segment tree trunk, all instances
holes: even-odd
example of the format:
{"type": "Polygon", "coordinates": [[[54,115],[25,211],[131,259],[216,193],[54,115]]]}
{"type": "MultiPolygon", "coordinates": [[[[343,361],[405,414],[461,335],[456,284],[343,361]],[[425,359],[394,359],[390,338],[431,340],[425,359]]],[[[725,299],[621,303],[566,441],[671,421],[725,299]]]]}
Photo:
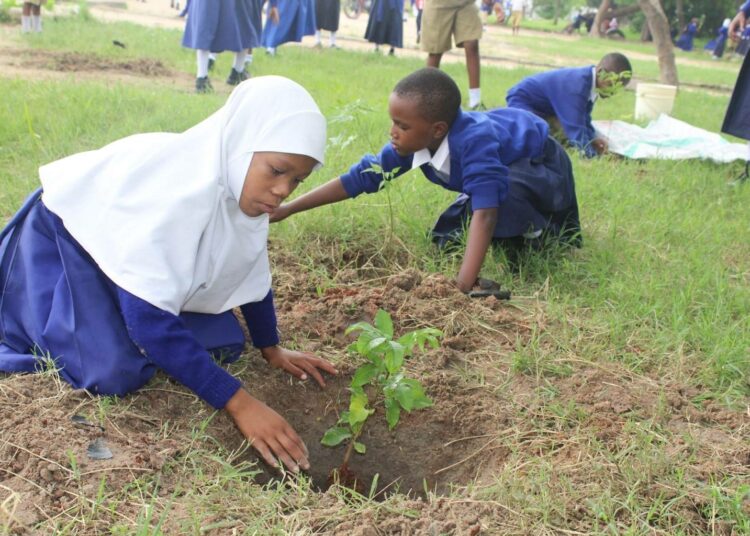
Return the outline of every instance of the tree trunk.
{"type": "Polygon", "coordinates": [[[603,37],[601,30],[602,21],[606,13],[609,9],[610,5],[610,0],[602,0],[597,12],[590,32],[590,36],[595,37],[603,37]]]}
{"type": "Polygon", "coordinates": [[[639,3],[646,17],[656,47],[660,71],[660,80],[665,83],[673,85],[678,85],[678,75],[675,60],[674,50],[669,30],[669,23],[661,5],[660,0],[638,0],[639,3]]]}
{"type": "Polygon", "coordinates": [[[684,4],[684,0],[676,0],[675,6],[676,14],[678,21],[678,28],[680,32],[685,27],[684,4]]]}
{"type": "Polygon", "coordinates": [[[554,5],[554,25],[557,26],[559,20],[561,4],[561,0],[555,0],[554,5]]]}
{"type": "Polygon", "coordinates": [[[648,20],[645,20],[643,24],[640,38],[642,42],[647,42],[652,40],[652,36],[649,25],[648,20]]]}

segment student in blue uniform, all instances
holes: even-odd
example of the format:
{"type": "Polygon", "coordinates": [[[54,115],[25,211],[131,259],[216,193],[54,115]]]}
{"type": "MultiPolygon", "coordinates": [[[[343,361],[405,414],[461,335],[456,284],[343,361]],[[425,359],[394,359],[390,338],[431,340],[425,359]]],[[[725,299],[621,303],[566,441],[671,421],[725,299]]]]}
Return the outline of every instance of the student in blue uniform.
{"type": "Polygon", "coordinates": [[[403,48],[403,10],[404,4],[403,0],[373,0],[372,6],[369,15],[368,23],[364,37],[370,42],[375,44],[375,50],[378,51],[380,45],[391,45],[388,54],[392,56],[395,55],[395,48],[403,48]]]}
{"type": "Polygon", "coordinates": [[[254,344],[269,363],[305,380],[309,375],[323,385],[322,371],[336,373],[331,364],[310,354],[286,350],[279,346],[267,249],[268,216],[323,159],[326,131],[325,120],[310,95],[299,85],[282,77],[262,77],[239,84],[221,110],[182,134],[153,133],[130,136],[97,150],[76,154],[39,168],[42,189],[32,195],[0,234],[0,372],[33,372],[46,367],[45,356],[52,360],[65,382],[95,394],[123,396],[144,386],[160,368],[217,409],[226,408],[240,430],[270,465],[279,459],[290,469],[308,466],[304,443],[283,418],[247,392],[240,382],[212,359],[212,353],[230,361],[238,357],[246,342],[232,309],[240,306],[254,344]]]}
{"type": "Polygon", "coordinates": [[[704,49],[712,51],[712,59],[720,59],[723,55],[728,37],[728,31],[731,21],[728,17],[723,22],[722,26],[718,29],[716,38],[707,43],[704,49]]]}
{"type": "Polygon", "coordinates": [[[538,247],[552,239],[580,244],[578,210],[571,164],[563,148],[548,135],[548,126],[544,121],[525,111],[505,108],[484,112],[464,112],[460,109],[461,93],[451,77],[436,68],[425,68],[412,73],[397,84],[389,99],[389,112],[392,122],[390,142],[385,145],[378,156],[368,155],[342,175],[277,209],[271,216],[271,221],[279,221],[295,213],[379,190],[383,175],[372,170],[374,163],[397,176],[418,167],[428,180],[439,186],[463,194],[441,219],[436,232],[439,239],[450,238],[451,231],[462,231],[461,210],[472,211],[464,259],[457,277],[457,286],[464,292],[471,292],[477,283],[483,260],[491,242],[496,239],[516,245],[538,247]]]}
{"type": "Polygon", "coordinates": [[[748,18],[750,18],[750,0],[746,0],[739,8],[737,13],[731,22],[728,31],[729,38],[736,42],[740,42],[740,38],[747,25],[748,18]]]}
{"type": "Polygon", "coordinates": [[[693,40],[698,30],[698,18],[693,17],[683,30],[679,38],[675,41],[675,45],[679,48],[685,51],[693,51],[693,40]]]}
{"type": "Polygon", "coordinates": [[[509,90],[506,97],[507,107],[527,110],[549,121],[553,127],[560,127],[570,143],[579,149],[589,158],[608,151],[606,140],[597,137],[591,121],[591,114],[597,97],[608,98],[628,84],[632,76],[632,68],[628,59],[620,53],[611,53],[604,56],[596,66],[590,65],[586,67],[558,69],[537,74],[524,79],[509,90]]]}
{"type": "Polygon", "coordinates": [[[257,45],[259,38],[258,34],[252,23],[255,0],[191,0],[183,38],[182,46],[196,50],[197,72],[195,90],[199,93],[207,93],[213,89],[208,76],[210,54],[225,51],[233,51],[235,55],[233,66],[227,79],[227,84],[237,85],[248,77],[245,67],[245,60],[249,49],[257,45]]]}
{"type": "Polygon", "coordinates": [[[314,36],[316,31],[315,7],[314,0],[278,0],[278,16],[276,20],[268,16],[261,37],[261,43],[269,54],[275,55],[277,47],[288,42],[301,42],[303,37],[307,35],[314,36]]]}

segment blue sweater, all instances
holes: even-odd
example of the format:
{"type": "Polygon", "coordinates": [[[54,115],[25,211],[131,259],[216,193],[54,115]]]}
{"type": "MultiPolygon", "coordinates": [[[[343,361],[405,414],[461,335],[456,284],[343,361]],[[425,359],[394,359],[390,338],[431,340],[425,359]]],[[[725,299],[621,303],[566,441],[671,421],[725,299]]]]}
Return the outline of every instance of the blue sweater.
{"type": "Polygon", "coordinates": [[[582,150],[587,157],[594,157],[597,153],[590,144],[596,136],[591,117],[593,103],[590,99],[593,82],[593,65],[583,67],[559,69],[541,73],[525,78],[509,90],[506,97],[507,106],[527,110],[545,119],[554,116],[559,120],[564,131],[571,144],[582,150]]]}
{"type": "MultiPolygon", "coordinates": [[[[473,210],[499,207],[506,197],[508,189],[508,166],[520,158],[533,158],[541,155],[548,135],[548,126],[544,121],[525,111],[506,108],[501,108],[485,112],[459,112],[448,133],[448,140],[450,155],[450,177],[447,183],[440,179],[429,163],[423,164],[420,169],[428,180],[449,190],[465,193],[470,196],[473,210]]],[[[405,173],[412,168],[413,155],[401,157],[388,142],[381,150],[380,155],[366,155],[345,174],[341,176],[343,186],[349,196],[354,197],[364,192],[371,193],[378,191],[383,180],[382,174],[368,170],[376,164],[382,167],[383,171],[390,172],[398,168],[395,177],[405,173]]]]}
{"type": "Polygon", "coordinates": [[[750,17],[750,0],[748,0],[740,7],[738,11],[743,11],[746,17],[750,17]]]}
{"type": "MultiPolygon", "coordinates": [[[[117,291],[122,315],[131,338],[147,359],[216,408],[221,409],[241,386],[241,382],[214,361],[210,354],[198,341],[180,317],[160,309],[118,287],[117,291]]],[[[270,291],[262,301],[243,305],[241,309],[254,345],[260,348],[279,344],[272,292],[270,291]]]]}

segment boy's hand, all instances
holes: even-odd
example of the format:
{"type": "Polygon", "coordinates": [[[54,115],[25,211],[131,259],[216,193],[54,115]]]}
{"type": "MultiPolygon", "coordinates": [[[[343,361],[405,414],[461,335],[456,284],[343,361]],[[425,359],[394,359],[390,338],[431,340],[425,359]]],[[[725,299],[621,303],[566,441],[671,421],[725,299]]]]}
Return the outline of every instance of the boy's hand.
{"type": "Polygon", "coordinates": [[[251,396],[244,388],[240,388],[228,401],[225,408],[230,415],[241,432],[269,465],[278,469],[278,460],[282,462],[285,467],[294,472],[298,472],[300,467],[305,470],[309,470],[308,452],[305,444],[283,417],[260,401],[251,396]]]}
{"type": "Polygon", "coordinates": [[[272,212],[270,213],[269,218],[269,222],[272,223],[279,222],[285,219],[292,214],[287,204],[283,204],[278,207],[272,212]]]}
{"type": "Polygon", "coordinates": [[[499,283],[489,279],[479,278],[473,288],[466,293],[469,298],[483,298],[493,296],[499,300],[509,300],[511,296],[510,291],[502,289],[499,283]]]}
{"type": "Polygon", "coordinates": [[[320,373],[319,369],[336,376],[337,371],[331,363],[310,353],[287,350],[278,346],[272,346],[261,349],[261,353],[268,363],[275,368],[280,368],[302,380],[306,380],[311,375],[321,387],[325,387],[325,381],[320,373]]]}
{"type": "Polygon", "coordinates": [[[608,150],[608,144],[606,140],[602,138],[597,138],[592,141],[592,145],[595,151],[600,155],[606,153],[608,150]]]}

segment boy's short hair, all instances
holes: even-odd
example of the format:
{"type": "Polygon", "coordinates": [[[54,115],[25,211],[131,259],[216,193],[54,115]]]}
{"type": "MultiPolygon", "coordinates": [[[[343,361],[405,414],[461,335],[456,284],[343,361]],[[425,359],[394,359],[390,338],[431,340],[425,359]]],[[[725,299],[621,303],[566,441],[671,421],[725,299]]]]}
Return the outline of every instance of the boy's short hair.
{"type": "Polygon", "coordinates": [[[614,52],[616,53],[610,53],[604,56],[600,61],[598,65],[598,69],[617,74],[627,72],[627,76],[623,77],[623,81],[626,86],[632,76],[632,67],[630,62],[626,56],[620,53],[614,52]]]}
{"type": "Polygon", "coordinates": [[[448,75],[435,67],[427,67],[418,70],[400,80],[394,88],[393,93],[400,97],[415,98],[418,102],[419,114],[427,120],[432,122],[443,121],[450,127],[457,116],[461,103],[461,94],[456,82],[448,75]]]}

